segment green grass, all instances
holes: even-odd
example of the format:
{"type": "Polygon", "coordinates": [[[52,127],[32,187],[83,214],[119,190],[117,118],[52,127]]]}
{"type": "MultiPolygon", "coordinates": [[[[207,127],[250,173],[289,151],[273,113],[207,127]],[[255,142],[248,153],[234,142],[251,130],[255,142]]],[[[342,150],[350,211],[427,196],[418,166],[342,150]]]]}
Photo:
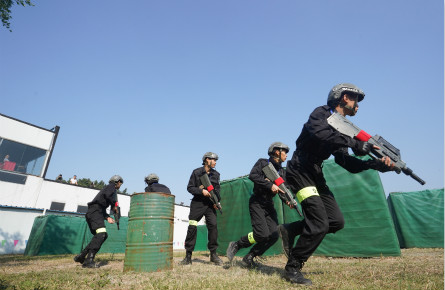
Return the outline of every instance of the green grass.
{"type": "Polygon", "coordinates": [[[184,252],[174,252],[174,270],[148,273],[123,272],[124,254],[99,254],[96,260],[105,265],[98,269],[84,269],[72,260],[73,255],[44,256],[30,257],[19,255],[0,255],[0,289],[175,289],[181,290],[190,289],[225,289],[229,290],[262,289],[281,290],[299,288],[324,289],[444,289],[444,260],[443,249],[402,249],[402,257],[360,258],[339,258],[311,257],[303,269],[305,276],[313,281],[313,285],[309,287],[293,285],[282,278],[286,258],[282,255],[267,257],[259,262],[263,265],[257,270],[248,270],[241,267],[239,257],[235,257],[234,263],[230,268],[225,257],[221,258],[227,263],[223,266],[215,266],[209,262],[209,256],[207,252],[193,253],[193,265],[185,266],[178,265],[184,256],[184,252]]]}

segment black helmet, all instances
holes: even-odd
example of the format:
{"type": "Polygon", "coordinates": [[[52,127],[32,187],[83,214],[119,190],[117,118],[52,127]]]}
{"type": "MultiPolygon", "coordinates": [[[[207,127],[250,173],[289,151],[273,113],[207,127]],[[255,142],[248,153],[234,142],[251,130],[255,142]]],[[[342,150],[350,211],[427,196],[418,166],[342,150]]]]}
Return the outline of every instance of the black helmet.
{"type": "Polygon", "coordinates": [[[268,151],[268,155],[271,156],[273,152],[274,149],[286,150],[284,151],[289,152],[289,148],[286,144],[279,142],[273,142],[269,147],[268,151]]]}
{"type": "Polygon", "coordinates": [[[336,106],[340,100],[344,92],[350,92],[357,95],[358,97],[358,102],[362,101],[364,98],[365,94],[361,89],[354,85],[349,83],[341,83],[336,85],[330,90],[327,101],[327,105],[328,105],[332,108],[336,106]]]}

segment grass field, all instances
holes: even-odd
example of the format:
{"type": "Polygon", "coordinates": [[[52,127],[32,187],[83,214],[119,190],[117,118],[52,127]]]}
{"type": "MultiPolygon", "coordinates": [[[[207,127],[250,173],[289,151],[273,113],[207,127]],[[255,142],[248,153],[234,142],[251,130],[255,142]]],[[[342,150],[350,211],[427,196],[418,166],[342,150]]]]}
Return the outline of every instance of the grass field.
{"type": "Polygon", "coordinates": [[[5,289],[179,289],[223,289],[232,290],[255,289],[293,289],[298,288],[323,289],[444,289],[444,249],[402,249],[402,257],[360,258],[337,258],[311,257],[303,269],[305,276],[313,281],[313,286],[298,286],[291,284],[283,279],[283,269],[286,262],[284,255],[268,257],[260,261],[261,265],[257,270],[246,270],[240,265],[241,258],[235,257],[233,266],[229,267],[226,257],[221,257],[226,264],[222,266],[216,266],[210,263],[208,252],[193,253],[193,265],[184,266],[178,265],[185,253],[175,251],[173,270],[149,273],[123,272],[124,254],[101,254],[95,259],[104,266],[97,269],[83,269],[81,265],[73,262],[73,255],[26,257],[22,255],[0,255],[0,290],[5,289]]]}

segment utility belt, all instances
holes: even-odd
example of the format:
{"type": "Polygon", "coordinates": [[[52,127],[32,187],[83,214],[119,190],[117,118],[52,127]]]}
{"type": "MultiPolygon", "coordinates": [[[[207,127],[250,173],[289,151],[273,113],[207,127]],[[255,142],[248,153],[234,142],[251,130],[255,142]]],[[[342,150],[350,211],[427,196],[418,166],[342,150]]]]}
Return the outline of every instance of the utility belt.
{"type": "Polygon", "coordinates": [[[319,166],[321,166],[324,160],[325,159],[320,158],[316,156],[301,150],[296,150],[294,154],[306,160],[319,166]]]}

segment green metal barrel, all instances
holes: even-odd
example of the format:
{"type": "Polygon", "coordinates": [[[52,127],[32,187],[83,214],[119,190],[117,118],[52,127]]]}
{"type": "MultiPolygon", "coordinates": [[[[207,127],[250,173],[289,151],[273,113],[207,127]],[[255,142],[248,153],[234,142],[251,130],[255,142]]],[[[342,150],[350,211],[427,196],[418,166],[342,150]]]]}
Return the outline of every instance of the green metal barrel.
{"type": "Polygon", "coordinates": [[[138,193],[131,196],[126,248],[124,264],[124,271],[151,272],[173,269],[173,237],[174,215],[174,204],[175,196],[170,194],[160,193],[138,193]]]}

